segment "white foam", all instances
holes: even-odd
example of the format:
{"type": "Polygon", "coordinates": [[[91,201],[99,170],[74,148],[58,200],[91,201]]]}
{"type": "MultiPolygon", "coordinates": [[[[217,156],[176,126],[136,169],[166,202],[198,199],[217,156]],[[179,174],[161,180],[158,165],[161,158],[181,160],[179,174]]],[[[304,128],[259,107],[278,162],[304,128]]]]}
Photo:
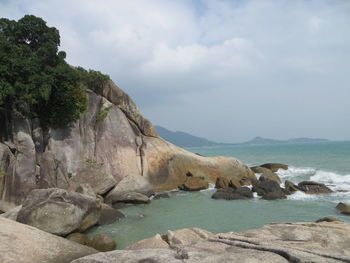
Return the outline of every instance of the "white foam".
{"type": "Polygon", "coordinates": [[[288,166],[290,167],[286,170],[280,169],[276,172],[281,178],[288,177],[300,176],[307,175],[313,175],[316,173],[316,169],[309,167],[298,167],[288,166]]]}
{"type": "Polygon", "coordinates": [[[292,200],[314,200],[319,198],[320,197],[316,195],[306,194],[304,192],[298,191],[294,193],[295,194],[289,195],[287,197],[287,199],[292,200]]]}
{"type": "Polygon", "coordinates": [[[320,170],[316,172],[316,174],[310,177],[310,180],[325,184],[332,188],[332,190],[349,190],[350,192],[350,174],[346,175],[342,175],[331,172],[320,170]]]}

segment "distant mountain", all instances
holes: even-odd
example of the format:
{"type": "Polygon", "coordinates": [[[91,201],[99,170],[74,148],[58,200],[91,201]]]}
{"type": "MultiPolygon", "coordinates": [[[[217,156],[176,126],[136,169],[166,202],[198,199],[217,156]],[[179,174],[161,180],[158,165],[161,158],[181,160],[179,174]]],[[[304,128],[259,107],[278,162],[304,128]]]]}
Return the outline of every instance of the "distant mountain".
{"type": "Polygon", "coordinates": [[[178,146],[183,147],[197,147],[208,146],[223,145],[221,144],[216,142],[210,141],[204,138],[198,137],[185,132],[177,131],[174,132],[160,126],[155,126],[156,129],[159,136],[168,141],[178,146]]]}
{"type": "Polygon", "coordinates": [[[326,139],[314,138],[296,138],[285,140],[278,140],[260,137],[255,137],[255,138],[247,142],[241,143],[242,144],[277,144],[296,143],[310,143],[321,142],[325,142],[330,141],[326,139]]]}

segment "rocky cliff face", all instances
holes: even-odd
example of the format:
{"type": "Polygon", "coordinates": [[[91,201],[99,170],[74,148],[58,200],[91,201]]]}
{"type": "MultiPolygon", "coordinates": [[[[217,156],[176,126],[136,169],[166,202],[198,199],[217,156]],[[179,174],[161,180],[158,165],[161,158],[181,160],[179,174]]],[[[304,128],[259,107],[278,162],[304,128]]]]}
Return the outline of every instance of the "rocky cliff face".
{"type": "Polygon", "coordinates": [[[20,204],[32,189],[54,187],[66,189],[72,188],[80,182],[89,183],[94,189],[99,183],[99,194],[104,194],[114,186],[123,178],[129,174],[139,174],[148,179],[157,191],[174,189],[184,182],[188,173],[205,178],[209,181],[215,181],[217,176],[233,177],[244,180],[248,179],[255,180],[255,175],[248,167],[236,159],[220,157],[208,158],[193,154],[171,144],[158,137],[152,123],[141,115],[139,110],[131,98],[111,81],[98,93],[88,91],[89,102],[87,111],[82,115],[78,121],[63,129],[57,129],[43,130],[38,121],[13,117],[12,140],[0,142],[0,187],[0,200],[16,204],[20,204]]]}

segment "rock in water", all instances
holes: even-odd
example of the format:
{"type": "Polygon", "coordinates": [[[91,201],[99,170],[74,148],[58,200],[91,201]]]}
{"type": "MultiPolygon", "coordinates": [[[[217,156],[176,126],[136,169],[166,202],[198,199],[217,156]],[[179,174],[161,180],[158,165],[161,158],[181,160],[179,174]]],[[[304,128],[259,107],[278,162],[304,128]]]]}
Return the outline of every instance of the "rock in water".
{"type": "Polygon", "coordinates": [[[335,217],[331,216],[326,216],[328,217],[324,217],[322,218],[317,220],[316,223],[325,222],[343,222],[343,221],[335,217]]]}
{"type": "Polygon", "coordinates": [[[340,202],[336,207],[337,210],[341,213],[346,215],[350,215],[350,205],[340,202]]]}
{"type": "Polygon", "coordinates": [[[204,178],[194,177],[188,177],[185,182],[185,183],[179,186],[179,189],[186,191],[197,191],[207,189],[209,186],[208,182],[203,179],[204,178]]]}
{"type": "Polygon", "coordinates": [[[139,193],[133,192],[129,192],[131,193],[125,193],[119,196],[118,199],[113,200],[117,203],[121,203],[138,204],[146,204],[150,202],[150,199],[145,195],[139,193]]]}
{"type": "Polygon", "coordinates": [[[26,224],[33,226],[50,233],[63,236],[75,231],[84,231],[97,223],[100,216],[101,208],[101,204],[99,199],[77,193],[55,188],[50,188],[48,189],[41,189],[33,190],[28,196],[18,214],[17,221],[26,224]]]}
{"type": "Polygon", "coordinates": [[[276,173],[272,172],[271,170],[264,167],[261,167],[257,166],[259,167],[251,167],[252,170],[256,173],[258,173],[262,175],[259,177],[259,181],[261,182],[268,181],[274,181],[280,184],[281,182],[280,178],[279,177],[276,173]]]}
{"type": "Polygon", "coordinates": [[[125,217],[125,215],[121,212],[105,204],[102,204],[101,209],[101,214],[97,223],[99,226],[111,224],[113,223],[120,219],[125,217]]]}
{"type": "Polygon", "coordinates": [[[298,184],[298,189],[306,193],[307,194],[324,194],[333,193],[333,191],[324,184],[319,183],[312,181],[303,181],[298,184]]]}
{"type": "Polygon", "coordinates": [[[103,252],[110,251],[115,249],[117,245],[115,241],[110,237],[108,235],[102,234],[98,234],[96,235],[95,235],[89,244],[89,245],[99,251],[103,252]]]}
{"type": "Polygon", "coordinates": [[[88,255],[99,252],[95,250],[95,249],[72,242],[61,237],[56,236],[26,225],[7,219],[0,217],[0,263],[69,263],[73,260],[88,255]]]}
{"type": "Polygon", "coordinates": [[[285,190],[289,192],[289,193],[293,193],[297,191],[299,191],[298,187],[292,182],[288,180],[286,180],[284,186],[285,186],[285,190]]]}
{"type": "Polygon", "coordinates": [[[78,243],[82,245],[87,245],[87,247],[90,243],[90,241],[87,235],[81,233],[75,232],[70,234],[65,238],[67,239],[74,242],[78,243]]]}
{"type": "Polygon", "coordinates": [[[259,166],[272,170],[270,171],[275,172],[276,172],[280,169],[286,170],[288,169],[288,165],[283,164],[279,163],[266,163],[262,165],[259,166]]]}
{"type": "Polygon", "coordinates": [[[212,198],[215,199],[236,200],[243,199],[248,199],[253,198],[253,194],[251,190],[247,187],[241,187],[237,189],[232,188],[228,187],[229,188],[222,188],[217,190],[217,192],[212,195],[212,198]]]}

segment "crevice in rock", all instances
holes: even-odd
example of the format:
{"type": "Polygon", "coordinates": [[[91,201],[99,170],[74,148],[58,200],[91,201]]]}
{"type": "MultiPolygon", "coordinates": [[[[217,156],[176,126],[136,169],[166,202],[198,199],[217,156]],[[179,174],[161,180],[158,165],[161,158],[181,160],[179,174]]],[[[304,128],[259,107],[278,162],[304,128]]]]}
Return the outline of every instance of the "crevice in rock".
{"type": "Polygon", "coordinates": [[[246,243],[254,245],[261,245],[257,242],[251,241],[246,239],[234,238],[232,237],[228,238],[219,236],[219,239],[224,239],[232,241],[237,241],[246,243]]]}

